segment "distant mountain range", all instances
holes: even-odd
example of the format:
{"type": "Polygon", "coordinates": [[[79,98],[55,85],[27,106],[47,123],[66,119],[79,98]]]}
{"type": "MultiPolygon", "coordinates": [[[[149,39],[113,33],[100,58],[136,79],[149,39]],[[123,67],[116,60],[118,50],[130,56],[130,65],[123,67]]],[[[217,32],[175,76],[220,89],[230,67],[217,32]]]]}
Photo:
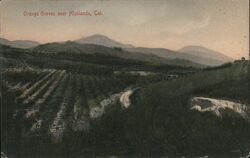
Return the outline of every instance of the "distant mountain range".
{"type": "Polygon", "coordinates": [[[112,48],[100,45],[92,44],[82,44],[70,41],[62,43],[49,43],[40,45],[32,49],[37,52],[57,53],[62,52],[74,53],[91,54],[98,54],[107,55],[124,59],[128,59],[141,61],[159,64],[165,64],[182,66],[189,67],[187,66],[198,67],[204,67],[201,65],[187,60],[177,59],[168,59],[160,57],[156,55],[137,52],[130,52],[123,49],[116,48],[116,47],[112,48]]]}
{"type": "MultiPolygon", "coordinates": [[[[117,47],[123,49],[123,56],[126,51],[128,56],[133,56],[130,58],[135,58],[139,54],[143,54],[160,58],[167,59],[164,61],[170,61],[176,60],[186,62],[187,60],[193,62],[191,63],[196,63],[209,66],[215,66],[220,65],[224,63],[233,61],[233,59],[223,54],[207,48],[199,46],[186,46],[181,49],[176,51],[168,49],[162,48],[154,48],[136,47],[132,45],[128,44],[124,44],[109,38],[103,35],[95,34],[96,35],[89,36],[75,40],[72,42],[63,42],[67,44],[57,43],[53,43],[42,45],[44,49],[54,50],[64,50],[66,49],[72,52],[81,50],[83,52],[88,53],[88,51],[98,50],[99,52],[103,52],[114,55],[114,49],[107,49],[117,47]],[[50,47],[54,47],[53,49],[50,47]],[[106,47],[99,47],[104,46],[106,47]],[[71,43],[71,45],[68,44],[71,43]]],[[[21,40],[11,41],[1,38],[0,39],[0,43],[5,45],[9,45],[13,47],[24,48],[31,48],[35,47],[39,48],[40,43],[35,41],[21,40]]],[[[165,60],[160,59],[163,61],[165,60]]]]}
{"type": "Polygon", "coordinates": [[[81,39],[75,40],[75,42],[83,44],[91,44],[102,45],[108,47],[119,47],[124,49],[130,52],[135,52],[140,53],[151,54],[168,59],[182,59],[187,60],[201,64],[210,66],[214,66],[224,64],[222,63],[233,61],[233,59],[213,50],[204,47],[198,46],[187,46],[177,51],[175,51],[163,48],[154,48],[136,47],[132,46],[134,45],[125,44],[118,42],[107,37],[103,35],[96,34],[96,35],[89,36],[81,39]]]}
{"type": "Polygon", "coordinates": [[[12,41],[2,38],[0,38],[0,44],[7,45],[18,48],[26,48],[24,49],[35,47],[39,45],[40,45],[40,43],[35,41],[27,40],[18,40],[12,41]]]}

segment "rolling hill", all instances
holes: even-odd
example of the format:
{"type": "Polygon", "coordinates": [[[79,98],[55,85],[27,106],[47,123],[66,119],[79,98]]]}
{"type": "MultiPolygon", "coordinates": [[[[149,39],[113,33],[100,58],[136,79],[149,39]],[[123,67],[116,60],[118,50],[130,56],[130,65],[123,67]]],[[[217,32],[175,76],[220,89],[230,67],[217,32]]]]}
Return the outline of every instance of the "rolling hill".
{"type": "Polygon", "coordinates": [[[69,41],[65,43],[51,43],[40,45],[31,50],[38,52],[44,52],[49,53],[47,52],[54,53],[73,53],[78,54],[76,53],[85,54],[96,54],[121,58],[124,59],[128,59],[141,61],[153,63],[158,64],[165,64],[182,66],[189,67],[204,67],[200,64],[195,63],[187,60],[177,59],[166,59],[153,54],[148,54],[137,52],[131,52],[124,50],[121,48],[112,48],[104,46],[91,44],[80,44],[75,42],[69,41]]]}
{"type": "Polygon", "coordinates": [[[198,46],[188,46],[184,47],[182,49],[178,50],[178,52],[182,52],[181,53],[193,56],[199,57],[201,58],[214,60],[220,62],[228,62],[233,61],[233,59],[219,52],[217,52],[213,50],[203,47],[199,46],[198,46]]]}
{"type": "Polygon", "coordinates": [[[128,48],[125,50],[132,52],[141,52],[147,54],[152,54],[168,59],[182,59],[187,60],[198,63],[203,65],[214,66],[220,65],[224,63],[232,61],[233,59],[226,56],[222,54],[203,47],[192,47],[193,48],[199,48],[199,51],[190,47],[187,47],[182,49],[178,52],[179,51],[174,51],[169,49],[161,48],[149,48],[141,47],[138,47],[134,48],[128,48]],[[189,48],[191,48],[190,49],[186,49],[189,48]]]}

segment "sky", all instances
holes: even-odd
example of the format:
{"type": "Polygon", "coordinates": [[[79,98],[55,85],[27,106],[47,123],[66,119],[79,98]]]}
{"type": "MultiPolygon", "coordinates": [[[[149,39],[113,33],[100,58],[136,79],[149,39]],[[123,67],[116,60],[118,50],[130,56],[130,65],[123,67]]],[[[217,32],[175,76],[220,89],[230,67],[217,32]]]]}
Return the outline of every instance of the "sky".
{"type": "Polygon", "coordinates": [[[157,47],[177,50],[185,46],[192,45],[204,46],[227,55],[236,59],[244,56],[248,58],[249,54],[249,0],[139,0],[135,1],[129,0],[75,0],[71,1],[67,0],[2,0],[0,3],[0,24],[1,28],[0,33],[1,37],[11,40],[34,40],[42,43],[60,41],[73,40],[95,34],[102,34],[120,42],[136,46],[147,47],[157,47]],[[77,12],[75,11],[90,12],[93,16],[68,16],[70,11],[77,12]],[[42,16],[41,12],[53,12],[56,16],[42,16]],[[65,12],[67,16],[58,16],[57,12],[65,12]],[[38,12],[39,16],[27,16],[27,13],[34,15],[38,12]],[[94,15],[95,10],[102,14],[94,15]]]}

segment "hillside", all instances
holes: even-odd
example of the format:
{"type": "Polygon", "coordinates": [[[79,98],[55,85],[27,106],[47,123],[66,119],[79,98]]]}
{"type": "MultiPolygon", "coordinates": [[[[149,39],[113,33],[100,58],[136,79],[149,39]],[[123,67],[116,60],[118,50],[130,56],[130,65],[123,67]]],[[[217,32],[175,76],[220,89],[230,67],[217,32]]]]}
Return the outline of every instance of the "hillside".
{"type": "MultiPolygon", "coordinates": [[[[138,141],[138,144],[151,144],[146,146],[144,150],[152,150],[157,144],[157,148],[164,149],[170,155],[178,155],[201,156],[206,155],[211,156],[216,155],[220,157],[226,157],[230,156],[237,157],[242,154],[245,155],[249,152],[250,145],[249,138],[250,140],[249,101],[249,96],[248,83],[249,79],[248,72],[248,62],[237,64],[230,67],[209,71],[201,72],[188,77],[170,81],[165,81],[150,85],[140,90],[133,97],[134,100],[132,112],[126,116],[130,128],[138,128],[129,134],[140,138],[143,142],[138,141]],[[229,101],[237,102],[235,104],[243,104],[247,106],[248,120],[238,114],[239,112],[233,110],[225,107],[220,109],[219,113],[223,114],[223,117],[219,117],[209,110],[202,112],[191,109],[190,100],[194,97],[204,97],[222,99],[221,102],[216,101],[218,105],[224,102],[230,106],[229,101]],[[233,152],[238,149],[238,153],[233,152]],[[131,120],[135,121],[133,124],[131,120]]],[[[207,100],[204,106],[209,105],[207,100]]],[[[214,101],[215,99],[209,99],[214,101]]]]}
{"type": "MultiPolygon", "coordinates": [[[[152,54],[168,59],[182,59],[187,60],[198,63],[204,65],[213,66],[220,65],[226,62],[232,61],[232,59],[221,54],[216,52],[210,51],[206,51],[206,53],[201,52],[200,54],[198,51],[194,52],[190,49],[187,49],[190,51],[186,52],[186,49],[181,50],[180,52],[167,49],[163,48],[151,48],[137,47],[135,48],[128,48],[125,50],[132,52],[139,52],[147,54],[152,54]],[[212,52],[211,53],[211,54],[208,53],[212,52]]],[[[210,50],[205,48],[204,48],[204,50],[210,50]]]]}
{"type": "Polygon", "coordinates": [[[38,46],[40,43],[35,41],[25,40],[20,40],[10,41],[6,39],[2,38],[0,38],[0,44],[7,45],[18,48],[30,48],[38,46]]]}
{"type": "Polygon", "coordinates": [[[216,60],[222,62],[228,62],[233,61],[233,59],[223,54],[207,48],[199,46],[187,46],[177,51],[183,53],[183,54],[187,54],[192,55],[203,58],[211,59],[216,60]]]}
{"type": "Polygon", "coordinates": [[[112,48],[99,45],[89,44],[81,44],[74,42],[69,41],[65,43],[50,43],[38,46],[33,49],[32,50],[36,52],[57,53],[62,53],[83,54],[96,54],[115,57],[126,59],[141,61],[153,63],[158,64],[165,64],[182,66],[187,67],[203,67],[202,65],[194,63],[187,60],[175,59],[167,59],[151,54],[140,53],[134,52],[129,52],[120,48],[112,48]]]}

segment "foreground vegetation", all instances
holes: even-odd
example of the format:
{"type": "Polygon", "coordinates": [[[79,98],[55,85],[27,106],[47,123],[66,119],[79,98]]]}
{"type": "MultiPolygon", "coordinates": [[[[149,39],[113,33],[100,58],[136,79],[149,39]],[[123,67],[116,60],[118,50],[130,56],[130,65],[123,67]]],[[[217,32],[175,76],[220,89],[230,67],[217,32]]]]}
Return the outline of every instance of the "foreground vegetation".
{"type": "Polygon", "coordinates": [[[209,112],[203,113],[190,110],[189,99],[193,96],[203,96],[215,98],[222,98],[242,103],[249,106],[249,83],[248,62],[244,63],[238,64],[226,68],[205,72],[201,72],[191,76],[171,81],[166,81],[150,85],[140,90],[134,97],[135,102],[131,110],[127,115],[129,127],[132,129],[136,129],[132,135],[141,139],[137,143],[145,147],[143,151],[152,151],[157,146],[155,154],[158,153],[157,150],[165,151],[167,155],[180,155],[198,156],[207,155],[214,156],[219,155],[225,157],[231,156],[233,157],[238,156],[243,153],[248,153],[250,148],[250,123],[232,112],[223,118],[219,118],[209,112]],[[133,118],[133,121],[129,120],[133,118]]]}

